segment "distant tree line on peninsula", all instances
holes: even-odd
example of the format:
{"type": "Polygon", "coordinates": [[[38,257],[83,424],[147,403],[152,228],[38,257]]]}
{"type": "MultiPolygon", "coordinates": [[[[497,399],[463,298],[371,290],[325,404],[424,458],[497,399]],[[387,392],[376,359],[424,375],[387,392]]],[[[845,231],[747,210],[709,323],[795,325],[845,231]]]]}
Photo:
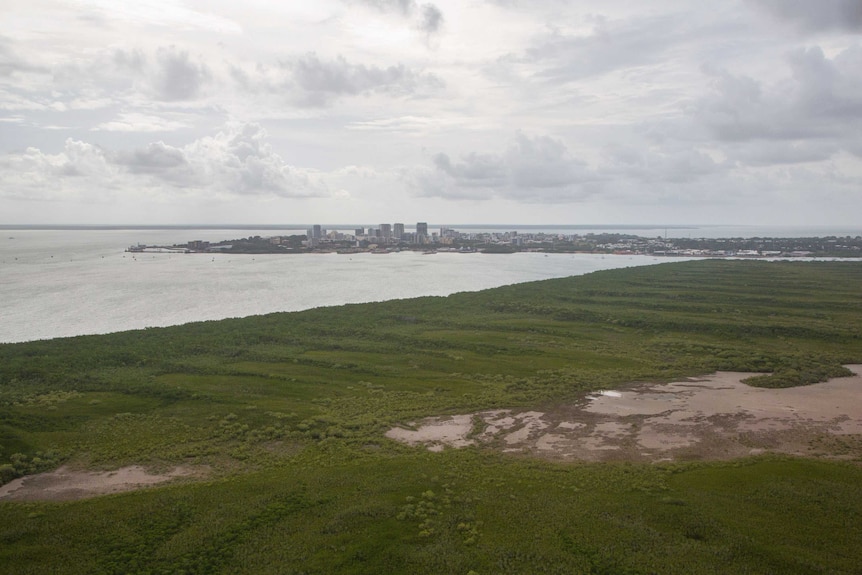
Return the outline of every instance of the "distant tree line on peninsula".
{"type": "Polygon", "coordinates": [[[281,235],[265,237],[259,235],[216,242],[195,241],[173,245],[172,249],[184,249],[191,252],[260,254],[279,253],[327,253],[332,252],[353,253],[367,251],[379,253],[408,250],[426,251],[430,250],[495,253],[513,253],[523,251],[535,251],[551,253],[567,253],[636,254],[665,256],[752,257],[862,257],[862,236],[790,238],[757,237],[749,238],[680,238],[646,237],[624,234],[596,234],[574,235],[535,233],[519,234],[515,232],[467,234],[455,232],[445,237],[434,237],[432,242],[419,244],[402,241],[380,241],[332,232],[328,238],[309,242],[306,234],[281,235]]]}

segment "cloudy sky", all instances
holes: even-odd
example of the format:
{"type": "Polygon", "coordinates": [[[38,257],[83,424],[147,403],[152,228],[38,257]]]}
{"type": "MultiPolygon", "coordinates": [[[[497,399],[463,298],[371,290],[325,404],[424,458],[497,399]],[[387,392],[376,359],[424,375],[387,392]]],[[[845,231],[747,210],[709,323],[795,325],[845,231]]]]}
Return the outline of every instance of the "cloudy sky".
{"type": "Polygon", "coordinates": [[[330,0],[273,2],[261,0],[5,0],[0,36],[0,223],[181,224],[378,223],[382,222],[586,224],[857,224],[862,213],[862,0],[729,0],[721,3],[680,0],[330,0]]]}

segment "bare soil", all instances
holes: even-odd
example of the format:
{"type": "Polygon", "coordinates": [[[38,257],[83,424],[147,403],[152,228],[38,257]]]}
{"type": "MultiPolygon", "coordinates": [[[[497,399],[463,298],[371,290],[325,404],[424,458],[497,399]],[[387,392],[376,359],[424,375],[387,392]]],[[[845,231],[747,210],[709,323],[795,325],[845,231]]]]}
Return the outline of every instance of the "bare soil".
{"type": "Polygon", "coordinates": [[[719,372],[708,376],[665,384],[633,384],[624,388],[585,396],[573,405],[556,406],[545,412],[502,410],[428,419],[410,424],[411,429],[399,427],[386,432],[387,437],[412,445],[423,446],[430,450],[477,445],[496,447],[506,452],[526,453],[549,458],[593,461],[608,460],[650,461],[727,459],[766,452],[851,459],[862,459],[862,375],[862,365],[848,365],[855,375],[808,386],[783,389],[762,389],[748,386],[741,381],[755,373],[719,372]]]}
{"type": "Polygon", "coordinates": [[[165,473],[150,473],[141,466],[130,466],[111,471],[97,471],[75,470],[63,465],[55,471],[22,477],[0,486],[0,500],[33,501],[61,501],[82,499],[99,495],[129,491],[163,483],[182,477],[198,476],[201,472],[185,467],[177,467],[165,473]]]}

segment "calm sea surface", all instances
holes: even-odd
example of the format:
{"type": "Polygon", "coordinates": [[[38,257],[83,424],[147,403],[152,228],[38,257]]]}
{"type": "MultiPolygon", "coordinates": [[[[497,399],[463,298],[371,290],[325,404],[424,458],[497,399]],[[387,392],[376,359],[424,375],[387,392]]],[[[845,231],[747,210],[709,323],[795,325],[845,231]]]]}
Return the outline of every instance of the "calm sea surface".
{"type": "Polygon", "coordinates": [[[101,229],[46,230],[0,229],[0,343],[127,330],[326,306],[479,290],[509,284],[589,273],[598,270],[658,263],[654,257],[519,253],[510,255],[393,253],[389,254],[320,255],[132,254],[124,251],[131,244],[166,245],[198,239],[212,241],[278,233],[244,229],[101,229]]]}
{"type": "MultiPolygon", "coordinates": [[[[597,270],[660,263],[659,259],[648,256],[615,256],[521,253],[508,255],[448,254],[425,255],[412,252],[390,254],[318,255],[134,254],[124,252],[131,244],[164,245],[179,244],[194,240],[219,241],[258,235],[304,233],[305,225],[281,227],[265,226],[248,228],[40,229],[0,225],[0,342],[12,342],[153,327],[326,306],[480,290],[515,283],[584,274],[597,270]]],[[[666,227],[534,226],[452,226],[462,232],[510,231],[573,234],[600,233],[624,233],[643,236],[692,237],[788,237],[861,235],[862,228],[769,228],[716,226],[666,227]]],[[[329,226],[352,231],[350,226],[329,226]]]]}

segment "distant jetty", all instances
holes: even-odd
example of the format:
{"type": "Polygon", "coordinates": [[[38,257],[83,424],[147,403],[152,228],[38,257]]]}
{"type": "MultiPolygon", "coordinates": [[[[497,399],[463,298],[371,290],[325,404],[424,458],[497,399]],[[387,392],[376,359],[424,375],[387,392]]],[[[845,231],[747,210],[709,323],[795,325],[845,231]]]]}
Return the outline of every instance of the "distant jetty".
{"type": "Polygon", "coordinates": [[[136,244],[129,247],[124,251],[134,253],[194,253],[189,248],[180,246],[152,246],[141,244],[136,244]]]}

